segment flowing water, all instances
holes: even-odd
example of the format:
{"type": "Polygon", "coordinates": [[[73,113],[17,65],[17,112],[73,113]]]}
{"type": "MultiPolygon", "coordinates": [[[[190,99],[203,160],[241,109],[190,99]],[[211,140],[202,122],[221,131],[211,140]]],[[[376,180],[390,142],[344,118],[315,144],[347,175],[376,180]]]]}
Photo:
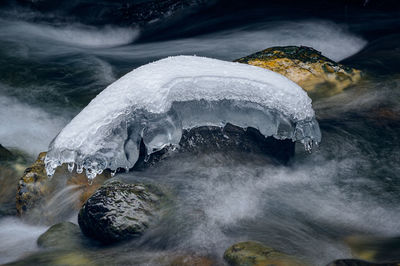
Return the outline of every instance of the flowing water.
{"type": "MultiPolygon", "coordinates": [[[[324,265],[335,259],[353,257],[345,241],[347,237],[357,235],[372,235],[382,237],[398,237],[400,233],[400,117],[400,84],[399,17],[393,12],[368,10],[343,17],[337,9],[328,16],[309,16],[303,11],[290,10],[292,17],[276,7],[267,12],[272,16],[263,16],[262,11],[253,13],[256,7],[241,10],[243,17],[234,19],[239,11],[228,8],[222,15],[205,14],[203,9],[188,19],[147,26],[104,23],[100,25],[77,19],[60,19],[57,14],[46,16],[39,12],[7,6],[1,9],[0,30],[0,143],[6,147],[18,149],[34,157],[40,152],[47,150],[48,144],[67,123],[103,89],[122,75],[143,64],[165,57],[178,54],[207,56],[225,60],[232,60],[275,45],[302,45],[314,47],[330,58],[364,70],[367,74],[363,81],[339,95],[314,99],[313,106],[321,129],[322,139],[320,147],[309,155],[299,145],[293,160],[286,166],[273,164],[261,156],[235,153],[192,155],[174,157],[142,172],[121,173],[116,177],[132,182],[137,180],[156,183],[168,188],[173,195],[173,206],[166,217],[140,239],[110,247],[91,246],[85,252],[95,263],[138,264],[149,265],[162,264],[163,258],[175,252],[211,256],[223,265],[222,254],[232,244],[242,240],[257,240],[303,259],[313,265],[324,265]]],[[[41,250],[36,246],[36,240],[49,226],[41,223],[29,223],[10,216],[2,216],[0,220],[0,263],[10,262],[41,250]]],[[[67,189],[59,192],[46,208],[54,211],[56,215],[71,205],[75,190],[67,189]]],[[[70,211],[65,219],[76,222],[76,212],[70,211]]]]}

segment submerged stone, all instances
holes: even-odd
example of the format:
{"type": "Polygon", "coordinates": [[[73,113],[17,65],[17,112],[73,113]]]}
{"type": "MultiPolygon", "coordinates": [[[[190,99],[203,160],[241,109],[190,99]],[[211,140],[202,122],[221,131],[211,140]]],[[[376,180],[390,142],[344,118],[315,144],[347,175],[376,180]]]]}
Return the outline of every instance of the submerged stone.
{"type": "Polygon", "coordinates": [[[83,233],[89,237],[104,243],[109,243],[138,237],[144,233],[155,217],[158,204],[162,195],[155,187],[143,184],[127,184],[117,180],[107,183],[101,187],[89,198],[80,211],[78,217],[78,223],[83,233]]]}
{"type": "Polygon", "coordinates": [[[0,161],[4,161],[13,160],[15,157],[12,153],[0,144],[0,161]]]}
{"type": "Polygon", "coordinates": [[[400,262],[394,262],[378,263],[365,261],[361,260],[353,259],[343,259],[339,260],[336,260],[328,264],[327,266],[396,266],[400,265],[400,262]]]}
{"type": "Polygon", "coordinates": [[[252,241],[248,241],[246,242],[241,242],[233,245],[226,250],[224,254],[224,259],[227,261],[229,265],[236,266],[266,266],[270,265],[279,266],[305,266],[306,264],[299,260],[289,255],[266,246],[260,243],[252,241]]]}
{"type": "Polygon", "coordinates": [[[8,263],[3,265],[13,266],[22,265],[20,266],[30,265],[53,266],[62,265],[77,266],[86,265],[84,266],[98,265],[88,256],[83,252],[76,251],[72,251],[56,250],[58,251],[50,250],[52,251],[47,251],[33,254],[21,259],[14,262],[8,263]]]}
{"type": "Polygon", "coordinates": [[[400,261],[400,237],[385,237],[363,236],[352,236],[345,239],[346,244],[350,247],[352,255],[356,258],[368,261],[378,262],[391,261],[400,261]]]}
{"type": "Polygon", "coordinates": [[[0,145],[0,216],[11,215],[16,215],[15,201],[14,197],[16,193],[17,188],[16,184],[23,171],[26,167],[28,159],[26,155],[18,151],[11,152],[0,145]]]}
{"type": "Polygon", "coordinates": [[[47,231],[40,236],[37,241],[38,246],[45,248],[58,249],[79,249],[84,245],[85,241],[81,232],[78,225],[70,222],[64,222],[53,225],[47,231]]]}
{"type": "Polygon", "coordinates": [[[216,262],[213,260],[207,257],[194,255],[184,255],[174,258],[172,261],[169,265],[170,266],[209,266],[216,265],[216,262]]]}
{"type": "Polygon", "coordinates": [[[272,47],[245,57],[235,60],[235,61],[265,68],[273,71],[285,76],[296,83],[309,93],[310,97],[329,96],[339,93],[344,89],[358,82],[361,78],[361,73],[359,70],[337,63],[322,55],[321,52],[309,47],[299,46],[285,46],[283,47],[272,47]]]}

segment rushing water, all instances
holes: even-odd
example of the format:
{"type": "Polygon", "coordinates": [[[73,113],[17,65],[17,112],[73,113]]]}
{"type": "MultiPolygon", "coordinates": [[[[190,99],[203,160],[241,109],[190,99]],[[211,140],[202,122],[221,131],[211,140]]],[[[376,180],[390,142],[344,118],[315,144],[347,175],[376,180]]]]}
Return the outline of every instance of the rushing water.
{"type": "MultiPolygon", "coordinates": [[[[339,95],[314,100],[313,105],[320,125],[323,138],[318,150],[309,155],[298,147],[294,160],[287,166],[276,165],[257,155],[230,153],[203,154],[197,157],[187,155],[170,159],[146,171],[121,174],[117,177],[131,182],[141,180],[157,183],[170,189],[174,196],[172,212],[140,239],[112,247],[90,247],[84,253],[99,264],[113,263],[128,264],[159,264],[162,258],[178,251],[215,257],[221,264],[223,251],[232,244],[241,240],[256,240],[301,258],[315,265],[324,265],[335,259],[353,257],[343,239],[353,235],[369,235],[395,237],[400,235],[400,175],[400,104],[399,32],[393,30],[400,22],[399,18],[389,12],[365,13],[344,20],[332,15],[326,18],[303,15],[304,9],[292,19],[285,14],[266,18],[255,12],[255,19],[248,19],[252,9],[247,10],[242,20],[231,19],[235,12],[228,8],[226,15],[205,21],[200,12],[189,20],[192,26],[176,23],[143,27],[139,25],[84,25],[85,21],[50,19],[36,12],[19,11],[3,9],[0,25],[0,144],[21,150],[33,156],[46,149],[49,143],[70,119],[106,86],[135,67],[163,57],[180,54],[208,56],[226,60],[232,60],[274,45],[304,45],[313,47],[334,60],[340,60],[366,71],[367,75],[363,81],[339,95]]],[[[48,227],[43,224],[29,224],[13,217],[0,217],[0,263],[6,263],[40,250],[36,245],[36,239],[48,227]]],[[[75,190],[64,189],[45,207],[57,215],[70,206],[75,190]]],[[[76,222],[76,212],[67,212],[66,218],[76,222]]]]}

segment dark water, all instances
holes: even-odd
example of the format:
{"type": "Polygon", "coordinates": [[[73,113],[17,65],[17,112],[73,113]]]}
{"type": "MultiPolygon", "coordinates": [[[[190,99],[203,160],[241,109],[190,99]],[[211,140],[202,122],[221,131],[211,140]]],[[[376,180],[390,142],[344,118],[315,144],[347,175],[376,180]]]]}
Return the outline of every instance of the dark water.
{"type": "MultiPolygon", "coordinates": [[[[162,264],[159,258],[175,252],[186,252],[215,257],[221,262],[222,254],[227,247],[240,240],[257,240],[281,250],[295,255],[315,265],[324,265],[335,259],[353,257],[343,239],[354,235],[399,236],[400,176],[400,120],[399,116],[400,84],[400,21],[398,5],[392,1],[392,8],[374,3],[366,6],[340,3],[333,5],[323,1],[301,5],[289,1],[287,6],[272,0],[269,4],[253,1],[233,4],[222,1],[187,5],[161,13],[165,15],[122,17],[102,14],[120,2],[98,1],[88,17],[81,5],[91,2],[70,1],[59,8],[49,5],[35,6],[22,1],[18,5],[13,1],[6,1],[0,8],[0,143],[9,148],[16,148],[35,156],[46,147],[60,129],[106,86],[134,68],[166,56],[182,54],[207,56],[225,60],[232,60],[269,47],[279,45],[304,45],[313,47],[332,59],[358,68],[367,73],[363,81],[339,95],[314,100],[313,104],[323,135],[321,147],[309,156],[299,146],[294,160],[288,167],[266,164],[263,159],[231,154],[210,154],[197,157],[174,158],[144,172],[123,174],[119,177],[129,181],[144,180],[158,183],[172,190],[175,198],[173,213],[139,240],[113,247],[88,249],[85,253],[99,263],[115,263],[162,264]]],[[[0,222],[0,263],[9,262],[38,250],[36,239],[47,227],[41,224],[27,224],[13,217],[1,217],[0,222]]],[[[76,222],[76,213],[71,213],[71,220],[76,222]]],[[[156,7],[163,11],[165,7],[156,7]]]]}

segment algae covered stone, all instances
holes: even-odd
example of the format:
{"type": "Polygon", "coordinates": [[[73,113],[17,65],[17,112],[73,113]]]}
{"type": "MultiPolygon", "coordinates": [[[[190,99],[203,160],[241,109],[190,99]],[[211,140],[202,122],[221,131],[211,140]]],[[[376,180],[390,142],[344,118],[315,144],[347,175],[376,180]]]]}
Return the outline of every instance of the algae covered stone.
{"type": "Polygon", "coordinates": [[[43,197],[49,190],[48,184],[48,180],[44,165],[44,158],[46,154],[45,152],[41,152],[34,163],[24,171],[23,175],[19,181],[18,186],[16,198],[16,205],[18,214],[22,215],[29,209],[33,207],[39,199],[43,197]]]}
{"type": "Polygon", "coordinates": [[[45,248],[60,249],[70,250],[74,249],[78,249],[82,247],[85,243],[85,239],[80,230],[79,226],[73,223],[69,222],[64,222],[53,225],[47,231],[40,236],[37,241],[38,246],[45,248]]]}
{"type": "Polygon", "coordinates": [[[341,92],[345,88],[358,82],[361,78],[361,72],[356,69],[342,65],[329,59],[313,48],[301,46],[287,46],[283,47],[272,47],[245,57],[235,60],[237,62],[244,63],[268,69],[278,73],[288,78],[296,83],[309,93],[311,97],[326,96],[330,96],[341,92]]]}
{"type": "Polygon", "coordinates": [[[65,164],[58,168],[51,180],[49,179],[45,169],[45,165],[44,160],[47,152],[41,152],[34,163],[24,171],[23,176],[19,179],[16,197],[16,207],[19,215],[24,215],[37,206],[39,202],[43,202],[50,197],[51,197],[53,192],[57,190],[57,184],[62,188],[68,185],[74,186],[74,189],[80,191],[78,204],[77,204],[76,209],[78,210],[94,191],[102,185],[104,181],[111,177],[110,171],[105,171],[95,179],[89,182],[85,175],[74,172],[69,172],[65,164]]]}
{"type": "Polygon", "coordinates": [[[109,243],[137,237],[143,234],[150,224],[155,216],[157,208],[157,204],[160,200],[161,194],[154,186],[142,184],[128,184],[117,180],[113,180],[100,187],[87,201],[83,206],[78,215],[78,222],[83,233],[89,237],[105,243],[109,243]]]}
{"type": "Polygon", "coordinates": [[[87,255],[87,252],[83,252],[75,250],[52,250],[50,251],[46,251],[33,254],[19,260],[5,264],[3,265],[12,266],[40,265],[43,266],[80,266],[84,265],[86,266],[99,265],[94,262],[92,258],[87,255]]]}
{"type": "Polygon", "coordinates": [[[224,258],[228,263],[229,265],[236,266],[266,266],[270,265],[279,266],[306,266],[303,262],[289,255],[266,246],[258,242],[251,241],[247,241],[234,244],[226,250],[224,254],[224,258]]]}

